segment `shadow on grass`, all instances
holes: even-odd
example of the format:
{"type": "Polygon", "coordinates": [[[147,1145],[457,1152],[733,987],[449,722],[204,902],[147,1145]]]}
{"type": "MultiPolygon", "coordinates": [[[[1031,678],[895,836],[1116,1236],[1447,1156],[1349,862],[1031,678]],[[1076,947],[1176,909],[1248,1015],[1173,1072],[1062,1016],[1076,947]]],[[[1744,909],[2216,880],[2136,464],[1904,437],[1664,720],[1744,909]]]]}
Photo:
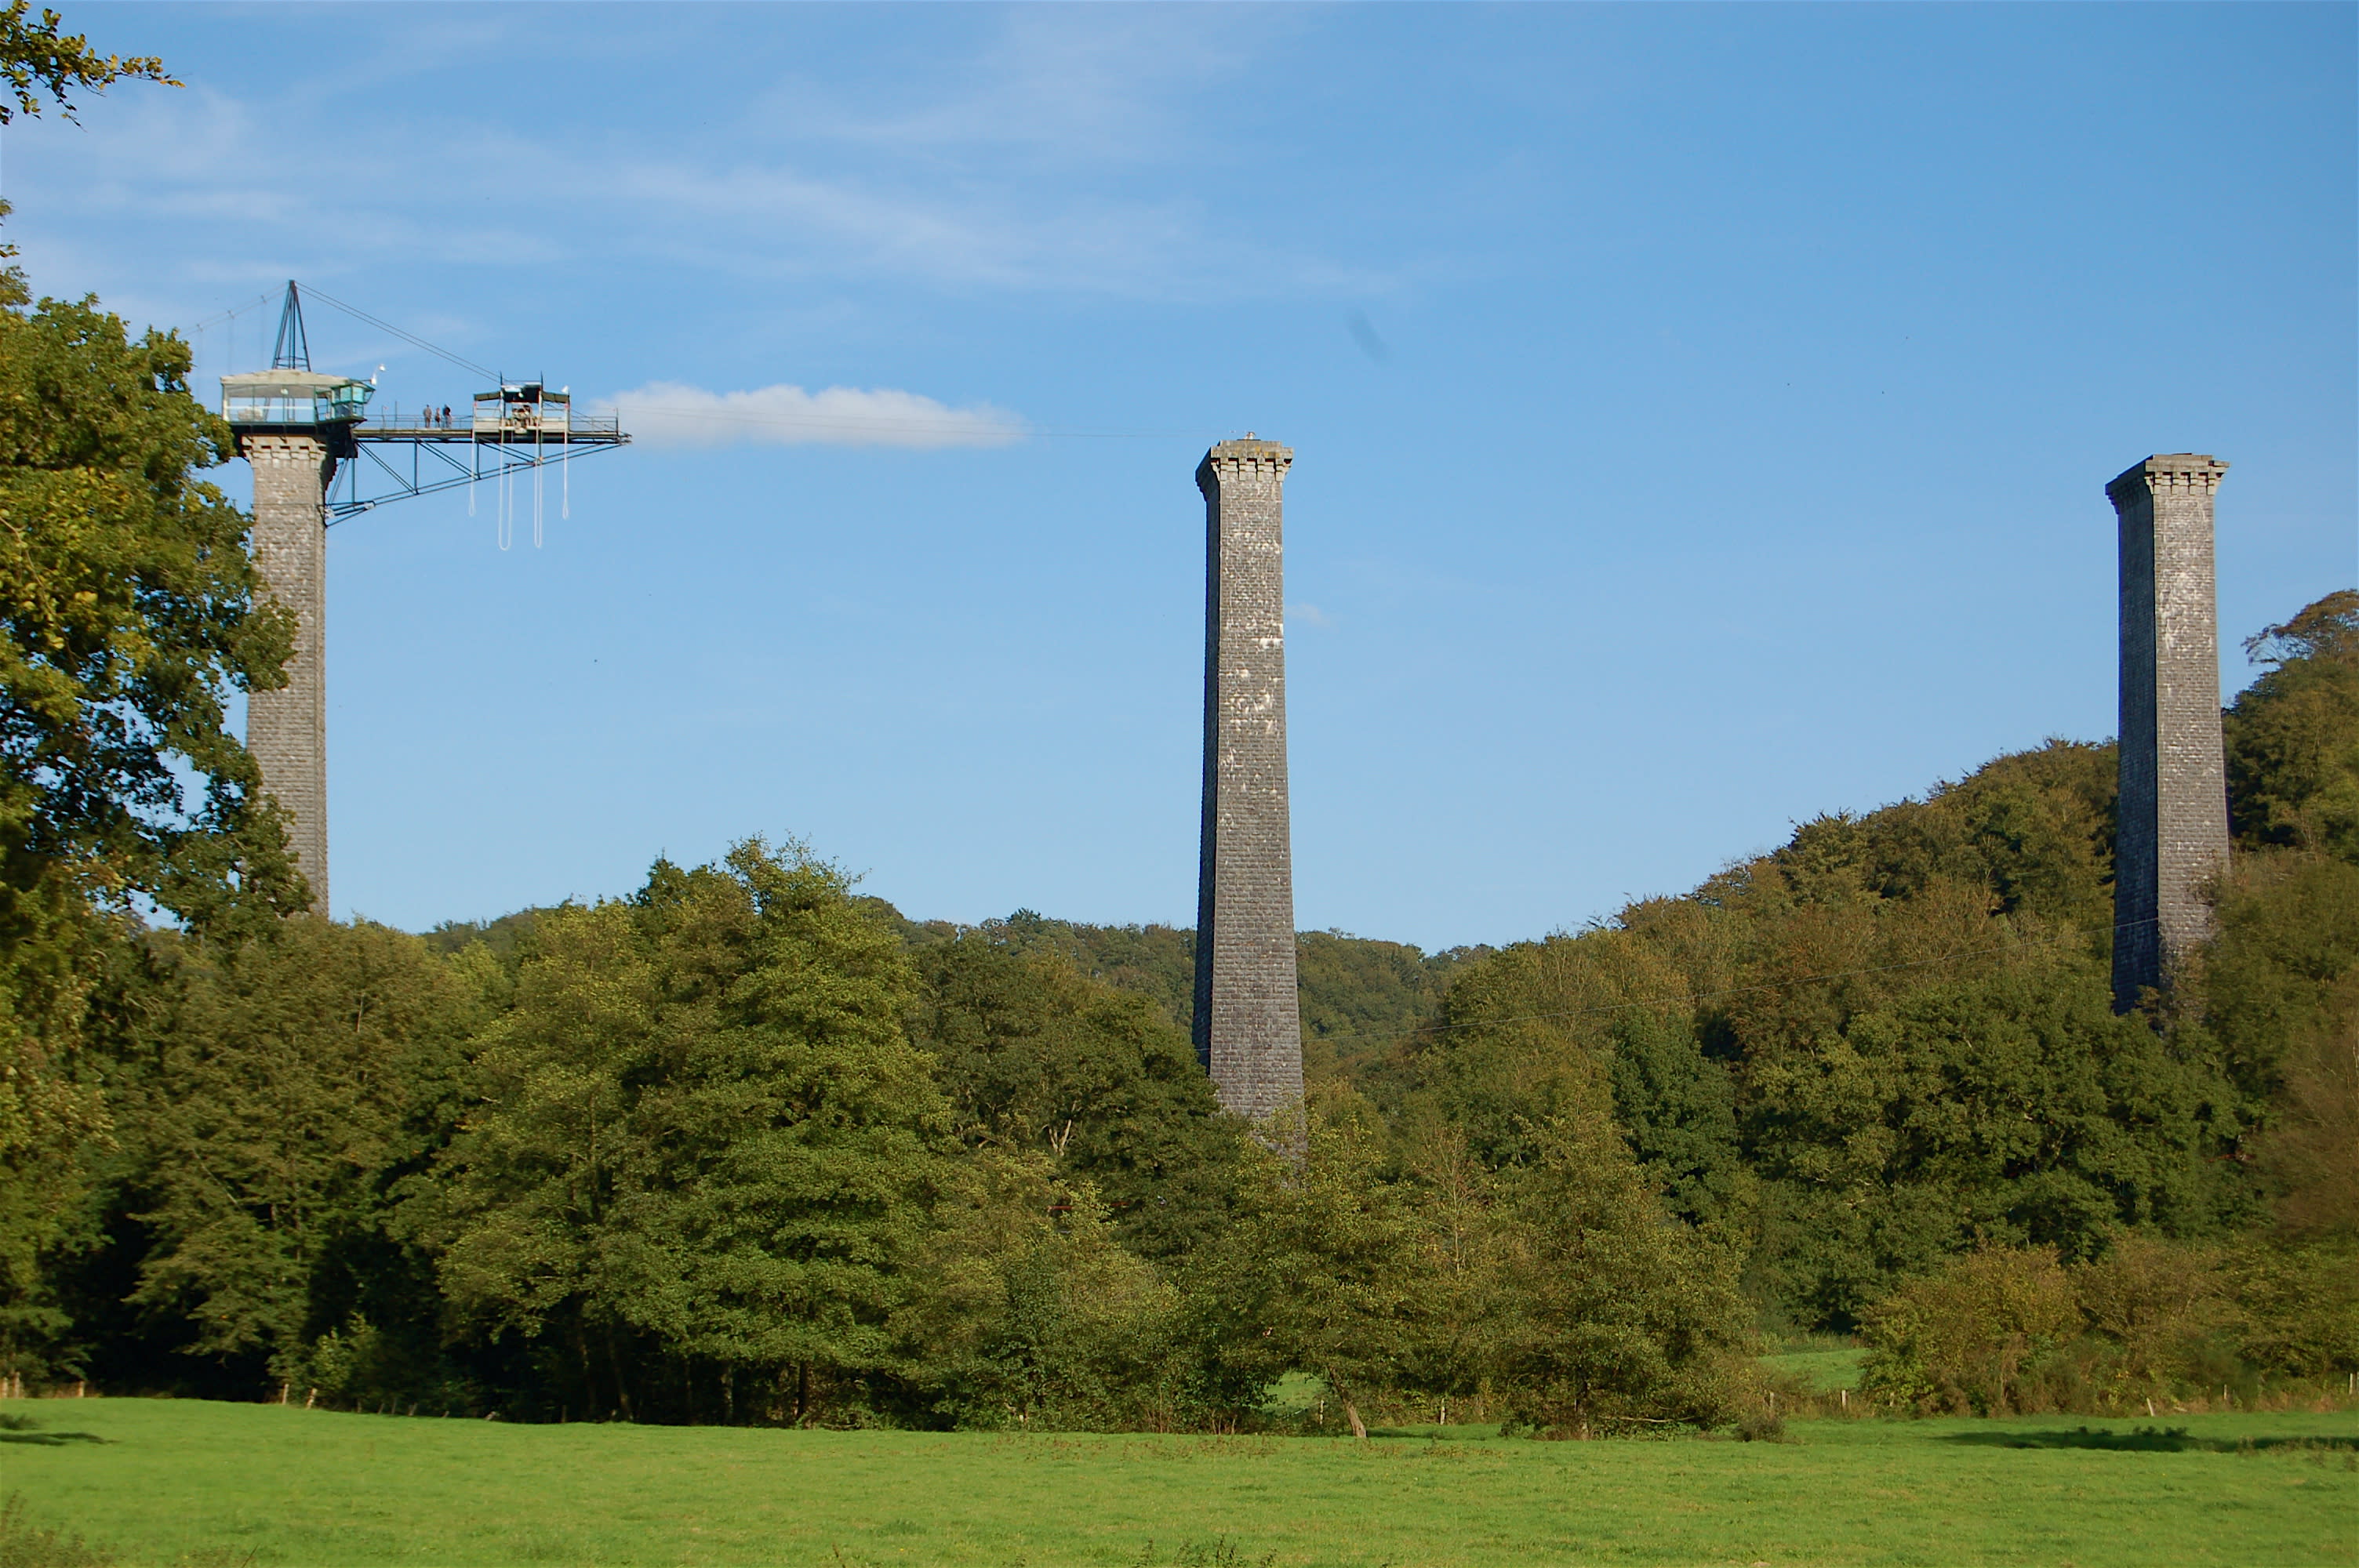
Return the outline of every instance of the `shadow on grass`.
{"type": "Polygon", "coordinates": [[[1971,1432],[1950,1434],[1943,1441],[1958,1444],[2020,1449],[2078,1449],[2125,1452],[2180,1453],[2184,1452],[2228,1453],[2288,1450],[2321,1452],[2359,1452],[2359,1436],[2292,1436],[2220,1438],[2195,1436],[2186,1429],[2142,1426],[2131,1432],[2082,1428],[2024,1432],[1971,1432]]]}
{"type": "Polygon", "coordinates": [[[47,1445],[60,1445],[75,1442],[103,1444],[109,1441],[96,1434],[84,1433],[54,1433],[38,1430],[38,1423],[29,1416],[0,1414],[0,1444],[11,1443],[47,1445]]]}

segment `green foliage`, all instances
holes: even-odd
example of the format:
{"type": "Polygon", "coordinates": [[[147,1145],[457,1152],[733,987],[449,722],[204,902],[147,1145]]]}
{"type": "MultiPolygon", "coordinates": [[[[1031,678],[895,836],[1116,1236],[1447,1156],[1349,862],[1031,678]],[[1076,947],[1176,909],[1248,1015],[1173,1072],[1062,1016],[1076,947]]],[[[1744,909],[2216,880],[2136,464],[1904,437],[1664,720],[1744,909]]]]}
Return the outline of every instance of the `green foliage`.
{"type": "Polygon", "coordinates": [[[1223,1226],[1236,1206],[1245,1158],[1245,1129],[1219,1109],[1185,1034],[1149,999],[1082,976],[1067,952],[995,923],[914,950],[925,991],[916,1015],[915,1038],[934,1056],[967,1140],[974,1145],[1049,1152],[1061,1172],[1089,1183],[1103,1198],[1125,1241],[1151,1258],[1176,1258],[1223,1226]]]}
{"type": "Polygon", "coordinates": [[[2225,717],[2224,738],[2234,827],[2241,844],[2309,849],[2359,864],[2359,591],[2345,589],[2319,600],[2284,625],[2268,627],[2246,643],[2247,651],[2270,668],[2238,697],[2225,717]]]}
{"type": "Polygon", "coordinates": [[[1670,1217],[1610,1119],[1593,1111],[1562,1113],[1534,1130],[1532,1154],[1507,1187],[1514,1301],[1503,1333],[1493,1387],[1512,1418],[1547,1433],[1582,1437],[1669,1422],[1710,1428],[1734,1419],[1746,1387],[1753,1352],[1752,1313],[1736,1288],[1738,1260],[1709,1235],[1670,1217]]]}
{"type": "Polygon", "coordinates": [[[119,80],[140,79],[177,87],[182,84],[165,75],[161,59],[152,57],[119,57],[96,53],[83,36],[63,34],[60,15],[45,7],[38,23],[31,20],[28,0],[12,0],[0,14],[0,81],[5,83],[5,96],[0,96],[0,126],[10,123],[16,114],[38,115],[46,99],[53,100],[67,120],[75,118],[69,90],[100,92],[119,80]]]}
{"type": "Polygon", "coordinates": [[[531,935],[542,911],[527,909],[484,922],[443,921],[422,935],[425,941],[437,951],[453,954],[480,945],[511,974],[521,961],[526,939],[531,935]]]}
{"type": "Polygon", "coordinates": [[[2049,1248],[1995,1248],[1954,1258],[1932,1275],[1906,1282],[1863,1314],[1862,1333],[1873,1351],[1864,1368],[1863,1387],[1875,1395],[1946,1411],[2004,1414],[2026,1406],[2026,1368],[2076,1336],[2082,1326],[2071,1279],[2049,1248]]]}
{"type": "Polygon", "coordinates": [[[1355,1436],[1367,1436],[1359,1405],[1399,1383],[1432,1315],[1433,1297],[1425,1285],[1419,1207],[1408,1186],[1385,1178],[1383,1131],[1371,1106],[1347,1089],[1314,1097],[1301,1123],[1280,1135],[1301,1152],[1264,1150],[1245,1212],[1219,1242],[1190,1283],[1200,1327],[1228,1385],[1259,1393],[1289,1369],[1312,1371],[1337,1400],[1355,1436]]]}
{"type": "Polygon", "coordinates": [[[1412,1103],[1423,1114],[1458,1127],[1474,1156],[1500,1169],[1524,1162],[1537,1151],[1534,1130],[1570,1110],[1594,1108],[1610,1091],[1603,1072],[1613,1026],[1635,1011],[1660,1001],[1680,1002],[1687,986],[1679,970],[1626,931],[1603,930],[1514,946],[1463,968],[1452,980],[1439,1024],[1408,1046],[1412,1103]]]}
{"type": "MultiPolygon", "coordinates": [[[[136,909],[152,903],[207,930],[303,904],[273,810],[255,796],[253,762],[223,724],[226,694],[275,685],[290,643],[290,618],[255,603],[242,514],[195,473],[225,459],[229,433],[190,395],[188,346],[153,330],[137,341],[92,301],[28,303],[20,275],[0,270],[0,1360],[14,1368],[62,1330],[46,1273],[90,1238],[92,1158],[105,1149],[114,1124],[82,1055],[87,1009],[137,929],[136,909]]],[[[0,16],[0,63],[27,109],[33,83],[102,85],[104,71],[142,62],[92,62],[77,40],[27,27],[21,4],[0,16]]]]}
{"type": "Polygon", "coordinates": [[[1972,1242],[2050,1245],[2077,1257],[2095,1250],[2119,1223],[2156,1223],[2182,1233],[2214,1229],[2225,1206],[2215,1154],[2238,1128],[2221,1119],[2225,1086],[2203,1060],[2187,1061],[2140,1019],[2113,1016],[2101,976],[2082,965],[1933,988],[1890,1009],[1856,1015],[1824,1045],[1755,1064],[1749,1075],[1760,1173],[1778,1184],[1792,1238],[1787,1268],[1821,1315],[1839,1321],[1887,1281],[1972,1242]]]}
{"type": "Polygon", "coordinates": [[[1336,1078],[1367,1087],[1397,1048],[1437,1017],[1451,975],[1461,962],[1487,949],[1453,949],[1428,956],[1414,946],[1359,938],[1339,931],[1302,933],[1298,939],[1297,958],[1306,1078],[1313,1082],[1336,1078]]]}
{"type": "MultiPolygon", "coordinates": [[[[0,648],[0,885],[17,906],[61,879],[78,894],[118,905],[136,892],[191,918],[216,917],[234,890],[262,896],[271,909],[301,907],[278,860],[277,826],[255,803],[253,762],[223,726],[225,693],[277,684],[291,643],[291,616],[255,601],[256,579],[243,547],[247,520],[195,471],[226,460],[229,431],[190,395],[190,351],[175,337],[152,331],[135,344],[119,319],[85,302],[46,301],[26,309],[18,287],[0,312],[0,578],[7,610],[0,648]],[[180,768],[193,769],[201,780],[192,806],[180,768]]],[[[0,911],[13,937],[28,917],[13,908],[0,911]]]]}
{"type": "Polygon", "coordinates": [[[2257,1368],[2298,1378],[2346,1378],[2359,1370],[2359,1246],[2342,1238],[2285,1247],[2255,1246],[2228,1258],[2224,1268],[2244,1320],[2237,1347],[2243,1358],[2257,1368]]]}
{"type": "Polygon", "coordinates": [[[189,1352],[209,1357],[263,1356],[274,1381],[305,1380],[313,1340],[339,1324],[328,1316],[329,1272],[356,1249],[389,1246],[384,1177],[421,1161],[479,1006],[482,982],[465,965],[437,959],[419,938],[368,924],[339,925],[299,914],[241,945],[218,946],[154,937],[158,972],[139,1017],[119,1092],[138,1138],[131,1160],[153,1244],[142,1264],[136,1300],[194,1325],[189,1352]]]}
{"type": "Polygon", "coordinates": [[[956,1168],[935,1211],[935,1230],[913,1266],[916,1292],[892,1324],[928,1407],[958,1426],[1051,1430],[1162,1429],[1196,1422],[1176,1329],[1177,1296],[1148,1263],[1124,1248],[1092,1187],[1059,1179],[1046,1155],[985,1151],[956,1168]]]}
{"type": "Polygon", "coordinates": [[[2104,1385],[2089,1392],[2122,1405],[2132,1392],[2143,1394],[2196,1380],[2208,1382],[2217,1347],[2213,1336],[2239,1325],[2239,1314],[2220,1247],[2171,1242],[2149,1232],[2125,1231],[2103,1253],[2069,1270],[2074,1300],[2087,1332],[2097,1340],[2102,1353],[2081,1379],[2104,1385]]]}
{"type": "Polygon", "coordinates": [[[2359,1025],[2359,865],[2325,856],[2270,849],[2244,857],[2220,892],[2219,931],[2189,989],[2187,1009],[2219,1043],[2223,1064],[2244,1095],[2257,1102],[2280,1090],[2290,1062],[2323,1050],[2333,1038],[2359,1025]]]}
{"type": "Polygon", "coordinates": [[[1727,1064],[1705,1055],[1690,1019],[1649,1010],[1623,1012],[1607,1025],[1614,1114],[1672,1212],[1693,1224],[1731,1218],[1751,1195],[1739,1143],[1734,1078],[1727,1064]]]}
{"type": "Polygon", "coordinates": [[[2359,1253],[2345,1246],[2282,1249],[2250,1238],[2234,1247],[2171,1242],[2150,1232],[2125,1231],[2101,1255],[2066,1266],[2049,1248],[1991,1248],[1951,1259],[1925,1275],[1905,1281],[1863,1314],[1862,1333],[1870,1348],[1862,1384],[1871,1395],[1930,1411],[1987,1415],[2049,1411],[2129,1411],[2159,1400],[2206,1399],[2225,1386],[2251,1399],[2265,1378],[2310,1379],[2313,1391],[2359,1368],[2359,1253]]]}
{"type": "Polygon", "coordinates": [[[569,1337],[585,1404],[634,1413],[636,1378],[621,1352],[625,1336],[664,1359],[701,1365],[724,1382],[728,1405],[745,1377],[809,1415],[812,1374],[854,1377],[891,1359],[887,1320],[904,1294],[898,1271],[922,1238],[927,1201],[942,1171],[949,1111],[925,1057],[903,1032],[916,981],[894,935],[852,905],[842,876],[791,845],[783,858],[749,840],[721,867],[688,871],[661,862],[634,901],[544,914],[517,977],[514,1005],[476,1037],[470,1077],[476,1102],[413,1212],[420,1234],[439,1248],[440,1276],[455,1310],[486,1331],[569,1337]]]}
{"type": "Polygon", "coordinates": [[[1802,826],[1787,847],[1715,879],[1698,893],[1709,903],[1777,912],[1963,903],[1983,915],[2029,915],[2069,925],[2109,925],[2115,755],[2113,746],[2052,741],[2039,750],[1999,758],[1961,782],[1938,787],[1925,802],[1904,802],[1862,817],[1828,816],[1802,826]]]}
{"type": "MultiPolygon", "coordinates": [[[[1052,920],[1028,909],[1019,909],[1002,922],[987,922],[979,929],[1010,947],[1062,955],[1076,970],[1092,980],[1151,998],[1185,1037],[1192,1013],[1194,952],[1192,933],[1163,925],[1102,926],[1052,920]]],[[[912,946],[954,939],[961,929],[944,921],[922,925],[905,923],[912,946]]]]}
{"type": "MultiPolygon", "coordinates": [[[[1428,956],[1413,946],[1365,939],[1330,930],[1299,935],[1297,960],[1307,1076],[1312,1082],[1341,1078],[1367,1090],[1378,1087],[1399,1047],[1437,1015],[1450,978],[1459,965],[1490,949],[1461,947],[1428,956]]],[[[910,922],[879,899],[877,912],[898,927],[914,953],[980,935],[1003,946],[1060,957],[1092,981],[1150,998],[1186,1039],[1192,1016],[1194,955],[1192,932],[1161,925],[1093,925],[1053,920],[1027,909],[967,931],[949,922],[910,922]]]]}
{"type": "Polygon", "coordinates": [[[1973,1244],[2049,1244],[2085,1256],[2125,1222],[2206,1234],[2248,1212],[2256,1198],[2229,1154],[2260,1105],[2200,1024],[2159,1033],[2148,1021],[2114,1017],[2108,993],[2112,751],[2057,743],[1996,761],[1967,780],[1864,817],[1821,817],[1775,853],[1732,868],[1687,898],[1632,904],[1611,925],[1506,949],[1455,972],[1440,1024],[1412,1049],[1416,1092],[1499,1169],[1529,1160],[1533,1130],[1594,1102],[1601,1076],[1637,1153],[1680,1217],[1748,1246],[1747,1291],[1770,1315],[1840,1326],[1898,1280],[1973,1244]]]}
{"type": "Polygon", "coordinates": [[[2292,1239],[2359,1243],[2359,1008],[2347,1009],[2341,1028],[2310,1040],[2290,1063],[2266,1131],[2256,1143],[2255,1162],[2274,1200],[2275,1218],[2292,1239]]]}

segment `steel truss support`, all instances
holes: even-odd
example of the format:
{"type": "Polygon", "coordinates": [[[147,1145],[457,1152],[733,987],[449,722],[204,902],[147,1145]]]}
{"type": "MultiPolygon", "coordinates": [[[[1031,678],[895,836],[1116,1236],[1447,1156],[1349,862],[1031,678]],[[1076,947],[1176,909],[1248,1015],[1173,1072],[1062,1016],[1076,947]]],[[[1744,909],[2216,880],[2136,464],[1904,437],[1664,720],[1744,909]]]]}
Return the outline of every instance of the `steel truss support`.
{"type": "Polygon", "coordinates": [[[349,460],[342,464],[326,499],[329,527],[390,502],[448,491],[479,481],[495,481],[511,473],[554,466],[626,444],[628,437],[598,436],[538,443],[368,433],[364,428],[353,434],[358,450],[374,466],[369,486],[362,485],[364,464],[349,460]],[[423,458],[430,454],[441,467],[425,469],[423,458]],[[379,449],[397,449],[391,461],[379,449]],[[398,449],[408,448],[408,462],[402,464],[398,449]]]}

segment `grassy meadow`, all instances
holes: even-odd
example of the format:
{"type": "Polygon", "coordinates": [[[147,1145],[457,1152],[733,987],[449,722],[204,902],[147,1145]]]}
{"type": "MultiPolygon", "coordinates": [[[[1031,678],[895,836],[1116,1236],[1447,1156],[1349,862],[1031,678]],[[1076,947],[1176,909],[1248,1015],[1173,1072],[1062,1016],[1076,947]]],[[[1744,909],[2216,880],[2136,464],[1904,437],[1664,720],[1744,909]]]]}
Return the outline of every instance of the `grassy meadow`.
{"type": "Polygon", "coordinates": [[[0,1487],[20,1499],[0,1560],[15,1568],[72,1564],[2341,1564],[2359,1562],[2359,1424],[2349,1413],[2203,1414],[2150,1422],[2071,1419],[1796,1422],[1782,1443],[1689,1440],[1558,1443],[1499,1440],[1476,1428],[1403,1430],[1364,1444],[1318,1438],[937,1433],[502,1423],[347,1414],[201,1400],[92,1400],[0,1404],[0,1487]]]}

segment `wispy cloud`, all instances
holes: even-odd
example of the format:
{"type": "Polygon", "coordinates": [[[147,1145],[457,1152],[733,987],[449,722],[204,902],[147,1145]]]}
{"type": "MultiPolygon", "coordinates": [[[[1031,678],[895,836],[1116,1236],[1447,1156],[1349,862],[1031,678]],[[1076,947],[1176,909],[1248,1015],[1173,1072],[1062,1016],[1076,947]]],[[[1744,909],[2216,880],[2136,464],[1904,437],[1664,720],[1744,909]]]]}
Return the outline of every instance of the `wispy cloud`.
{"type": "Polygon", "coordinates": [[[1185,108],[1197,93],[1246,75],[1262,52],[1280,48],[1310,25],[1280,10],[1260,12],[1255,25],[1255,49],[1245,50],[1196,11],[1147,7],[1005,11],[971,54],[899,77],[881,91],[871,82],[851,91],[822,74],[794,73],[763,99],[746,131],[782,125],[810,138],[895,147],[973,171],[982,158],[1002,168],[1011,155],[1057,165],[1123,165],[1201,159],[1209,150],[1185,108]]]}
{"type": "Polygon", "coordinates": [[[1231,112],[1273,42],[1318,25],[1289,14],[1256,16],[1249,51],[1198,12],[1139,9],[989,12],[924,34],[886,69],[843,75],[837,55],[714,98],[692,117],[598,107],[614,50],[695,50],[742,24],[712,16],[686,28],[627,21],[554,47],[582,84],[548,114],[504,106],[455,126],[453,60],[495,54],[529,32],[488,20],[451,49],[357,10],[302,18],[306,68],[293,77],[122,94],[82,128],[39,121],[11,127],[7,171],[28,267],[115,298],[137,289],[171,319],[198,319],[291,275],[416,316],[417,307],[374,284],[396,257],[411,275],[411,297],[433,294],[472,318],[451,346],[488,362],[531,308],[510,297],[516,281],[544,299],[553,281],[657,266],[676,276],[789,282],[810,302],[905,284],[971,296],[998,292],[1178,301],[1380,297],[1397,291],[1416,267],[1365,261],[1320,227],[1278,220],[1233,199],[1232,181],[1266,178],[1231,112]],[[353,101],[370,103],[369,178],[352,178],[352,146],[286,134],[353,101]],[[92,255],[69,257],[60,249],[75,234],[93,238],[92,255]],[[382,42],[326,49],[330,37],[382,42]]]}
{"type": "Polygon", "coordinates": [[[814,393],[788,384],[745,391],[715,392],[677,383],[655,382],[603,401],[616,411],[636,442],[656,447],[706,448],[740,444],[874,446],[920,449],[999,447],[1023,440],[1026,427],[1018,416],[985,403],[955,408],[921,395],[898,390],[829,387],[814,393]]]}

